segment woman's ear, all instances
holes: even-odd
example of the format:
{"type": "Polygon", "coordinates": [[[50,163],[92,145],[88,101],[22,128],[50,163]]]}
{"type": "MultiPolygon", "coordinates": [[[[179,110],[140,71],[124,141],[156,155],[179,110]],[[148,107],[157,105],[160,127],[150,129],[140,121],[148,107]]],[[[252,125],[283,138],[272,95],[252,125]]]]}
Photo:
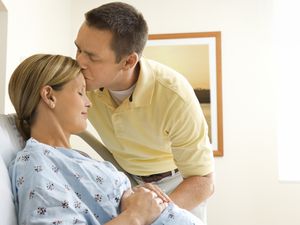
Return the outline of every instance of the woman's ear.
{"type": "Polygon", "coordinates": [[[124,64],[124,68],[125,70],[132,69],[137,63],[139,59],[139,57],[137,53],[134,52],[132,53],[126,57],[124,64]]]}
{"type": "Polygon", "coordinates": [[[53,94],[53,90],[51,86],[47,85],[43,87],[42,88],[40,92],[41,97],[42,101],[52,109],[55,108],[56,99],[54,95],[53,94]]]}

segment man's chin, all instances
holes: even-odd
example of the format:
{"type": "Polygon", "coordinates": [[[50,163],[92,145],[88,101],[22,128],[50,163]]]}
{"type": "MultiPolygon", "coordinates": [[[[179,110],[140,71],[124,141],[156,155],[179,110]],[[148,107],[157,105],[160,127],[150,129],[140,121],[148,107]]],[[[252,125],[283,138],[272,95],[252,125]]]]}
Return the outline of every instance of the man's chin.
{"type": "Polygon", "coordinates": [[[86,91],[93,91],[98,89],[100,88],[95,87],[91,87],[87,86],[86,89],[86,91]]]}
{"type": "Polygon", "coordinates": [[[86,81],[86,90],[88,91],[92,91],[98,89],[98,88],[92,85],[91,84],[88,79],[84,80],[86,81]]]}

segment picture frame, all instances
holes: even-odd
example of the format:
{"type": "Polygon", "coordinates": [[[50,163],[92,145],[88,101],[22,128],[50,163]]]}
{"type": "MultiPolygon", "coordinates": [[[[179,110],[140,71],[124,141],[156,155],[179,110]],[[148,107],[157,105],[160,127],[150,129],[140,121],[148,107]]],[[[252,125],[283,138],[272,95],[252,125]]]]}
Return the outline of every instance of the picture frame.
{"type": "Polygon", "coordinates": [[[221,57],[221,31],[215,31],[213,32],[181,33],[161,34],[150,34],[143,53],[144,57],[155,60],[174,69],[186,77],[192,86],[198,99],[207,122],[209,129],[209,137],[212,144],[213,152],[215,157],[224,156],[223,141],[223,128],[222,95],[222,80],[221,57]]]}

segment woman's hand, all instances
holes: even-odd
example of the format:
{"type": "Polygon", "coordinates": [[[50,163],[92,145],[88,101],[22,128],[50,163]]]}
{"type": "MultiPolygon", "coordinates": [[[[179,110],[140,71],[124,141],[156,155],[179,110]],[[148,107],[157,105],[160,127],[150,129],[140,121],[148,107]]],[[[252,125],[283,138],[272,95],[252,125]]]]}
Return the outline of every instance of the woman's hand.
{"type": "Polygon", "coordinates": [[[140,224],[146,225],[150,224],[160,215],[163,210],[167,207],[168,203],[164,200],[155,192],[147,188],[138,186],[133,189],[130,189],[125,192],[124,193],[121,200],[121,212],[126,212],[133,216],[138,220],[140,224]]]}

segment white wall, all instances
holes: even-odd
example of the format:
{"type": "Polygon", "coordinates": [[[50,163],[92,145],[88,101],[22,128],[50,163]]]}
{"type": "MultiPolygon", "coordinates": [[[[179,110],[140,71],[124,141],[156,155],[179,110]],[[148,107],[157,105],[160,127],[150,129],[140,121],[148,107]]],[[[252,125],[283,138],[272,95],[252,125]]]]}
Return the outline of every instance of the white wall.
{"type": "MultiPolygon", "coordinates": [[[[12,0],[2,0],[7,9],[8,17],[7,46],[7,61],[5,91],[5,113],[14,112],[7,94],[7,87],[9,79],[14,69],[22,60],[30,55],[37,53],[47,53],[71,55],[72,43],[70,43],[71,37],[71,0],[28,0],[24,1],[12,0]]],[[[3,92],[1,94],[3,97],[3,92]]]]}
{"type": "MultiPolygon", "coordinates": [[[[149,1],[133,0],[127,2],[132,4],[142,11],[149,24],[150,33],[200,32],[205,31],[222,31],[222,51],[223,93],[224,157],[216,159],[216,192],[209,202],[208,209],[208,219],[209,225],[298,225],[300,220],[299,207],[300,198],[299,191],[299,183],[278,183],[277,166],[277,107],[277,77],[272,65],[272,0],[229,0],[225,1],[215,0],[191,0],[187,1],[177,0],[153,0],[149,1]]],[[[37,51],[55,51],[74,54],[73,42],[76,36],[77,30],[83,19],[83,13],[90,9],[108,1],[84,0],[72,1],[71,12],[67,10],[71,1],[51,0],[44,1],[34,0],[20,1],[14,0],[6,1],[9,15],[8,71],[10,72],[24,55],[37,51]],[[72,18],[72,25],[69,31],[70,18],[72,18]],[[59,7],[54,6],[59,3],[59,7]]]]}
{"type": "MultiPolygon", "coordinates": [[[[6,78],[5,76],[6,70],[6,55],[7,35],[7,11],[4,5],[1,0],[0,1],[0,90],[4,92],[5,88],[5,82],[6,78]]],[[[4,99],[5,99],[4,95],[3,94],[2,96],[0,91],[0,113],[3,113],[4,111],[4,99]]]]}

